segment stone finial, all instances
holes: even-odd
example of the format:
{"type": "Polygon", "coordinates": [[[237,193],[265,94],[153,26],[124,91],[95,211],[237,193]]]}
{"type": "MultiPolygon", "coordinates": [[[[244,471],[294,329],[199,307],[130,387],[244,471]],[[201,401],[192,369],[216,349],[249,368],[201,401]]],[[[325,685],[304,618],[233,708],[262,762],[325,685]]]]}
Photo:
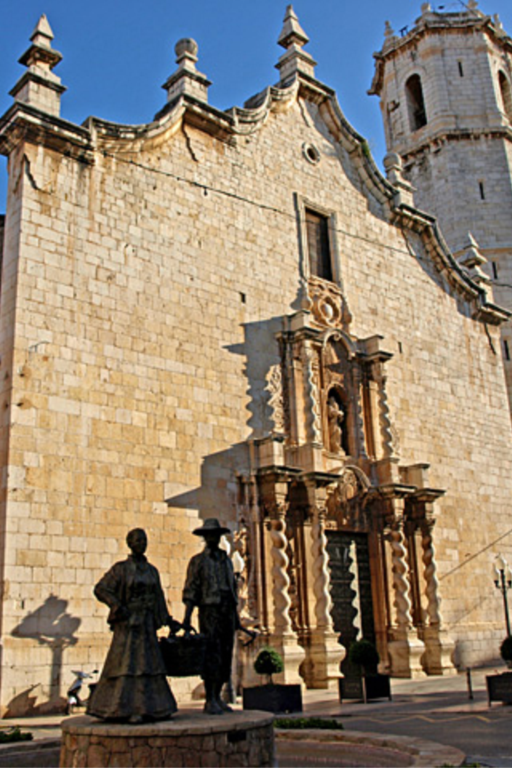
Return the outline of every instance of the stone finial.
{"type": "Polygon", "coordinates": [[[457,261],[466,271],[471,279],[481,287],[486,292],[488,300],[491,292],[491,278],[482,271],[481,266],[486,264],[487,260],[480,250],[478,243],[470,232],[468,232],[466,243],[455,254],[457,261]]]}
{"type": "Polygon", "coordinates": [[[395,33],[390,22],[387,19],[385,22],[385,28],[384,35],[385,39],[388,39],[395,36],[395,33]]]}
{"type": "Polygon", "coordinates": [[[175,44],[176,63],[178,66],[176,72],[171,75],[162,87],[167,91],[167,101],[170,102],[183,95],[189,96],[204,102],[208,102],[208,88],[211,84],[204,74],[200,73],[196,68],[198,48],[196,41],[191,38],[182,38],[175,44]]]}
{"type": "Polygon", "coordinates": [[[61,80],[52,71],[62,58],[61,54],[52,48],[53,33],[46,16],[42,14],[30,38],[32,44],[19,59],[19,63],[27,67],[27,71],[22,76],[10,92],[16,101],[28,104],[55,116],[60,116],[60,97],[66,89],[61,84],[61,80]]]}
{"type": "Polygon", "coordinates": [[[385,22],[384,37],[384,41],[383,50],[386,50],[394,46],[398,39],[392,26],[390,22],[387,19],[385,22]]]}
{"type": "Polygon", "coordinates": [[[467,5],[468,10],[470,11],[474,11],[478,10],[478,1],[476,0],[468,0],[467,5]]]}
{"type": "Polygon", "coordinates": [[[277,43],[287,50],[292,44],[297,44],[300,48],[309,42],[309,38],[300,25],[298,18],[293,9],[293,5],[288,5],[286,11],[282,30],[277,43]]]}
{"type": "Polygon", "coordinates": [[[424,2],[421,6],[421,14],[424,15],[432,12],[432,7],[430,2],[424,2]]]}
{"type": "Polygon", "coordinates": [[[401,157],[396,153],[391,152],[386,155],[383,160],[384,167],[388,181],[395,187],[396,191],[394,199],[394,206],[404,205],[413,206],[413,186],[404,178],[402,161],[401,157]]]}
{"type": "Polygon", "coordinates": [[[493,15],[493,21],[495,26],[499,31],[503,31],[503,25],[501,21],[500,17],[498,13],[497,13],[493,15]]]}
{"type": "Polygon", "coordinates": [[[280,73],[280,81],[283,82],[293,78],[298,74],[302,74],[314,78],[315,74],[314,69],[316,63],[309,53],[302,50],[304,45],[309,42],[309,38],[302,28],[294,11],[292,5],[289,5],[286,10],[283,27],[278,40],[278,44],[285,48],[285,52],[280,58],[276,67],[280,73]]]}

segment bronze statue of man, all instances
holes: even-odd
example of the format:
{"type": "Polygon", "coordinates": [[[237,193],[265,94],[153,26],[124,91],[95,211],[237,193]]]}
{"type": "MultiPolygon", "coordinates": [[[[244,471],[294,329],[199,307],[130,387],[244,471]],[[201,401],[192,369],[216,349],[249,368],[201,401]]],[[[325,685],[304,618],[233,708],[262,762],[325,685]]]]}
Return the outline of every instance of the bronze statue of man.
{"type": "Polygon", "coordinates": [[[235,631],[240,628],[237,608],[237,591],[232,563],[226,552],[218,547],[222,535],[232,533],[229,529],[221,526],[216,518],[205,519],[203,526],[193,531],[194,535],[204,537],[205,547],[201,553],[192,557],[189,563],[182,597],[186,607],[183,628],[190,632],[193,608],[198,607],[200,632],[206,637],[206,656],[203,677],[206,694],[205,713],[215,715],[232,710],[221,698],[221,688],[230,678],[235,631]]]}

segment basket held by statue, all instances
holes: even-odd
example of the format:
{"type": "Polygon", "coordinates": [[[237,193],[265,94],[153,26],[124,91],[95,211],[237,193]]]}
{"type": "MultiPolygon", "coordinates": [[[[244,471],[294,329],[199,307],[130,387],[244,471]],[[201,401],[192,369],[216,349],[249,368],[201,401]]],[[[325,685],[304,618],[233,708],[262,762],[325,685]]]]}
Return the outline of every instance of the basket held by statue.
{"type": "Polygon", "coordinates": [[[178,635],[170,633],[168,637],[161,638],[159,643],[165,666],[167,676],[174,677],[184,677],[201,675],[203,671],[206,649],[206,640],[205,636],[197,633],[193,629],[193,634],[178,635]]]}

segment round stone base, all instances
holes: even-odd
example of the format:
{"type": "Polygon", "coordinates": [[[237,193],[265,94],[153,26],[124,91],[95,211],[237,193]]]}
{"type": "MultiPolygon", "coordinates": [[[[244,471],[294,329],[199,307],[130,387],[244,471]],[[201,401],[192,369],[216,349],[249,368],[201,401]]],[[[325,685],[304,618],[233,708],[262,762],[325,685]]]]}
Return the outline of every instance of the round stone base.
{"type": "Polygon", "coordinates": [[[158,723],[135,725],[107,723],[88,716],[71,717],[62,723],[62,743],[60,759],[61,768],[136,767],[229,766],[273,766],[275,762],[273,719],[269,714],[255,711],[227,713],[221,716],[211,716],[191,710],[179,711],[171,720],[158,723]]]}

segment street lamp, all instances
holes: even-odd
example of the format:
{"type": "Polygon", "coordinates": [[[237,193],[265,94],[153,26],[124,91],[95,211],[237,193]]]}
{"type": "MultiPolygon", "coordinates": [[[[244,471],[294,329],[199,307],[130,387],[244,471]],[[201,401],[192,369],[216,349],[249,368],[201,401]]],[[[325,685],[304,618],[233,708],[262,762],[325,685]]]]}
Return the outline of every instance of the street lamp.
{"type": "Polygon", "coordinates": [[[512,586],[512,572],[504,556],[500,554],[496,557],[495,563],[493,565],[493,579],[496,587],[502,592],[506,624],[507,633],[507,637],[511,637],[511,632],[507,592],[512,586]]]}

